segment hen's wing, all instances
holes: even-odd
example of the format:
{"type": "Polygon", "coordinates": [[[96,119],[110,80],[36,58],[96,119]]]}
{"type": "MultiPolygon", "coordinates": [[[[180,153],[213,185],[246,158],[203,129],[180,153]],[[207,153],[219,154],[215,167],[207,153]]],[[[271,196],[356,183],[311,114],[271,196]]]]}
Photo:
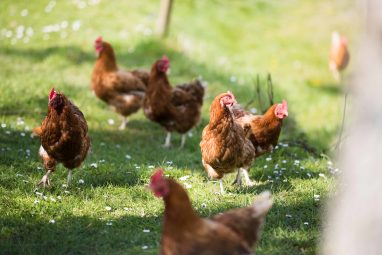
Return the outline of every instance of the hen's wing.
{"type": "Polygon", "coordinates": [[[133,73],[122,71],[118,71],[112,74],[111,74],[109,78],[112,85],[112,89],[117,92],[120,93],[126,94],[131,93],[144,93],[146,89],[146,87],[143,81],[139,78],[132,74],[133,73]]]}
{"type": "Polygon", "coordinates": [[[189,83],[178,85],[173,89],[172,94],[171,103],[176,106],[190,102],[195,102],[200,104],[200,106],[203,102],[203,99],[205,90],[200,81],[199,80],[195,80],[189,83]]]}
{"type": "Polygon", "coordinates": [[[145,85],[147,88],[150,73],[149,72],[149,71],[138,69],[134,69],[136,70],[132,70],[131,72],[134,76],[139,78],[145,85]]]}
{"type": "Polygon", "coordinates": [[[254,204],[252,206],[244,208],[234,209],[212,217],[212,220],[223,224],[233,230],[241,239],[245,240],[249,247],[253,246],[259,238],[261,227],[263,224],[266,216],[272,206],[272,201],[271,196],[269,192],[262,192],[258,197],[254,204]]]}

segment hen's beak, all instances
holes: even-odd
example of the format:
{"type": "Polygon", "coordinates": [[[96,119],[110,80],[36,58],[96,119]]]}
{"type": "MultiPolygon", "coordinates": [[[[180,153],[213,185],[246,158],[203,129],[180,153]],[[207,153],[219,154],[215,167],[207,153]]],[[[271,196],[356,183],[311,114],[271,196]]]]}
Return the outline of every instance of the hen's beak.
{"type": "Polygon", "coordinates": [[[170,75],[171,71],[171,68],[168,68],[166,72],[166,75],[170,75]]]}

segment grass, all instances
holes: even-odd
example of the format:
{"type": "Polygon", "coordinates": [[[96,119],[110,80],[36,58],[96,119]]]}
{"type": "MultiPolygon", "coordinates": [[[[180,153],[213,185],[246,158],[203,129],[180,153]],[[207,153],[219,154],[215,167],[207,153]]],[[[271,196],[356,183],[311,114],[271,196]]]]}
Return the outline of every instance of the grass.
{"type": "MultiPolygon", "coordinates": [[[[327,155],[331,155],[341,120],[343,98],[339,87],[332,79],[327,67],[327,58],[331,31],[335,29],[347,34],[355,48],[357,25],[349,26],[359,19],[355,6],[346,0],[224,1],[175,1],[169,38],[162,40],[152,34],[158,9],[157,0],[115,2],[105,1],[0,1],[0,92],[0,187],[0,254],[158,254],[163,208],[162,201],[155,198],[145,188],[153,168],[163,166],[171,177],[191,176],[186,182],[193,186],[188,190],[197,211],[205,217],[231,208],[249,205],[262,190],[272,190],[275,202],[268,217],[257,254],[317,254],[322,219],[323,204],[333,188],[332,166],[327,155]],[[201,75],[209,84],[204,106],[202,122],[187,139],[185,150],[160,148],[166,133],[155,124],[146,120],[141,112],[133,116],[127,130],[122,132],[117,129],[119,117],[93,95],[89,88],[90,76],[94,62],[93,39],[102,34],[115,48],[120,66],[130,68],[137,67],[148,68],[155,59],[165,54],[169,56],[172,66],[170,79],[175,84],[201,75]],[[208,181],[202,167],[199,143],[202,129],[207,122],[209,103],[218,92],[232,90],[240,102],[247,103],[254,94],[253,80],[259,75],[263,84],[269,71],[272,75],[276,101],[286,98],[289,104],[289,116],[285,123],[279,148],[272,153],[257,160],[250,171],[251,178],[259,182],[256,187],[239,189],[230,185],[234,177],[228,175],[224,182],[229,194],[223,196],[216,195],[218,184],[208,181]],[[64,187],[67,172],[61,165],[52,176],[53,186],[48,189],[35,189],[35,185],[43,175],[42,165],[37,155],[39,140],[30,138],[30,129],[40,123],[46,112],[48,94],[52,85],[64,93],[84,112],[88,122],[93,148],[82,167],[74,173],[74,184],[68,188],[64,187]],[[44,26],[57,24],[58,32],[43,33],[44,26]],[[114,125],[107,124],[109,119],[116,120],[114,125]]],[[[180,144],[180,136],[174,135],[174,144],[180,144]]]]}

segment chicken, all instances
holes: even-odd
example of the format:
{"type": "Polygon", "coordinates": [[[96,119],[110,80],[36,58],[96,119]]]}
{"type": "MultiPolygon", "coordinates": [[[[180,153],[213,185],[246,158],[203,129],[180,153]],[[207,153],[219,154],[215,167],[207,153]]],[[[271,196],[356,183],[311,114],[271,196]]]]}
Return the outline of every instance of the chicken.
{"type": "Polygon", "coordinates": [[[253,185],[249,178],[248,171],[255,156],[255,149],[251,141],[247,138],[250,127],[249,125],[243,128],[239,124],[235,122],[232,109],[237,103],[234,96],[230,91],[216,96],[211,105],[210,110],[210,119],[208,125],[204,128],[200,144],[202,155],[202,162],[209,176],[215,179],[220,179],[220,187],[221,193],[224,193],[222,178],[224,174],[231,173],[238,169],[235,183],[241,185],[242,173],[248,186],[253,185]]]}
{"type": "Polygon", "coordinates": [[[58,93],[52,88],[49,97],[48,110],[47,115],[43,121],[39,131],[39,135],[41,140],[41,145],[39,150],[39,154],[43,161],[44,167],[47,171],[39,183],[39,185],[46,186],[50,186],[49,174],[55,171],[56,163],[62,163],[69,171],[67,181],[69,186],[72,178],[72,169],[79,167],[86,157],[90,147],[90,139],[88,135],[88,128],[87,123],[83,114],[77,107],[68,100],[64,94],[58,93]]]}
{"type": "Polygon", "coordinates": [[[329,59],[329,67],[332,72],[334,77],[337,81],[341,81],[341,71],[343,71],[347,66],[349,62],[350,57],[348,49],[348,46],[347,39],[339,34],[338,32],[333,32],[332,35],[332,41],[329,59]]]}
{"type": "Polygon", "coordinates": [[[204,87],[198,79],[186,84],[179,85],[174,88],[169,83],[166,73],[169,67],[170,63],[167,57],[165,56],[161,59],[156,61],[151,68],[148,85],[144,102],[144,112],[147,118],[158,123],[167,130],[167,135],[164,146],[165,147],[171,147],[171,132],[175,131],[182,134],[181,149],[185,143],[186,133],[194,127],[199,122],[201,113],[201,108],[203,103],[204,91],[204,87]]]}
{"type": "Polygon", "coordinates": [[[288,107],[287,103],[284,99],[281,104],[274,104],[266,111],[264,115],[254,115],[246,111],[239,106],[238,105],[234,107],[233,112],[236,122],[240,124],[243,128],[249,125],[250,127],[249,135],[248,136],[254,146],[256,151],[255,153],[256,157],[260,156],[268,152],[272,151],[275,146],[277,145],[282,126],[283,119],[288,116],[288,107]]]}
{"type": "Polygon", "coordinates": [[[272,201],[269,192],[262,193],[252,206],[246,208],[234,209],[208,219],[204,219],[198,216],[197,212],[192,207],[191,202],[184,188],[174,180],[163,177],[163,170],[159,169],[152,175],[149,187],[156,196],[163,198],[165,206],[160,253],[162,255],[210,255],[214,254],[225,255],[244,255],[254,254],[254,246],[259,238],[260,232],[266,216],[272,205],[272,201]]]}
{"type": "Polygon", "coordinates": [[[95,50],[97,55],[97,59],[93,70],[92,77],[91,86],[97,97],[109,105],[118,113],[122,116],[122,123],[118,129],[125,129],[127,122],[127,116],[138,111],[142,105],[149,76],[149,72],[142,70],[123,71],[118,68],[113,48],[109,43],[102,40],[102,37],[98,37],[95,42],[95,50]]]}

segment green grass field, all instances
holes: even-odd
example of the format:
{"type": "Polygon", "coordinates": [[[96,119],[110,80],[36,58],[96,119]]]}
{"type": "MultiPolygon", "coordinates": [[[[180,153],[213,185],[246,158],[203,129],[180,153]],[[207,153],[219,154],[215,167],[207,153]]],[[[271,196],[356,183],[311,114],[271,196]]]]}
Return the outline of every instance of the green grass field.
{"type": "MultiPolygon", "coordinates": [[[[150,0],[132,1],[79,0],[71,1],[20,1],[2,0],[0,4],[0,221],[0,254],[158,254],[163,204],[145,189],[154,167],[164,167],[169,175],[176,179],[188,175],[188,180],[179,182],[190,184],[189,193],[196,209],[202,216],[209,216],[227,209],[249,205],[261,191],[270,190],[274,196],[274,203],[267,220],[257,254],[315,254],[318,250],[325,201],[334,188],[333,168],[330,159],[342,118],[343,97],[340,86],[334,82],[328,69],[327,61],[331,31],[337,30],[349,36],[350,50],[355,48],[359,17],[354,4],[344,0],[304,0],[176,1],[173,9],[170,34],[164,41],[154,35],[155,22],[159,8],[159,1],[150,0]],[[149,68],[154,60],[165,54],[171,59],[171,82],[175,84],[201,76],[208,82],[201,124],[192,131],[183,150],[162,148],[166,131],[145,119],[141,111],[133,116],[126,131],[118,131],[119,117],[93,95],[89,87],[91,74],[95,59],[93,41],[100,34],[114,46],[120,66],[127,68],[149,68]],[[263,85],[268,72],[272,74],[276,101],[287,98],[289,105],[289,116],[285,123],[278,150],[256,160],[250,172],[250,177],[258,182],[258,186],[239,189],[230,185],[235,175],[228,175],[225,179],[226,195],[220,197],[218,183],[208,181],[202,166],[199,145],[202,130],[208,121],[208,109],[213,97],[219,93],[229,90],[234,92],[239,102],[246,103],[254,96],[254,81],[258,74],[263,85]],[[65,93],[86,115],[92,140],[92,151],[80,169],[75,171],[72,186],[65,188],[67,171],[60,165],[52,177],[52,188],[36,190],[36,184],[44,173],[38,156],[39,140],[30,138],[31,129],[39,124],[46,113],[48,94],[52,86],[65,93]],[[109,124],[110,119],[114,120],[114,125],[109,124]]],[[[173,145],[180,144],[180,136],[174,134],[173,145]]],[[[259,107],[257,100],[251,107],[259,107]]]]}

